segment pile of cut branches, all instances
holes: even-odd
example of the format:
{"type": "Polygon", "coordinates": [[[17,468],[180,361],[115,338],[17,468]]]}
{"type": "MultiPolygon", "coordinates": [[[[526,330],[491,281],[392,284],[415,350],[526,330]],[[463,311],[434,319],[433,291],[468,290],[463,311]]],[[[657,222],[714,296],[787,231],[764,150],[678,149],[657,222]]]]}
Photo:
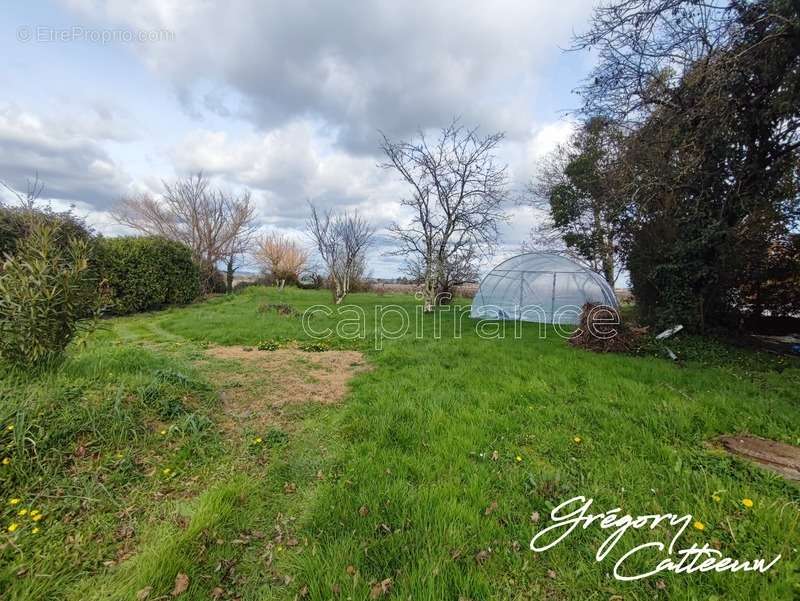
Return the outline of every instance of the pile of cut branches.
{"type": "Polygon", "coordinates": [[[569,339],[570,344],[596,352],[635,353],[639,350],[641,336],[646,333],[647,328],[633,328],[623,323],[618,312],[614,307],[589,303],[585,303],[582,308],[580,322],[576,330],[569,339]]]}

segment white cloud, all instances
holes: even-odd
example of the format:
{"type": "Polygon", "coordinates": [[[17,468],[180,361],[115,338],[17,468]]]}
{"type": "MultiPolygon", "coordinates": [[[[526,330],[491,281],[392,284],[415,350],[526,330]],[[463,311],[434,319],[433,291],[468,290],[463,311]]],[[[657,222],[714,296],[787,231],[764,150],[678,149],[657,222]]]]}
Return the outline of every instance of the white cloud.
{"type": "Polygon", "coordinates": [[[525,136],[533,115],[530,99],[536,87],[547,85],[536,74],[570,38],[574,24],[582,22],[592,9],[585,0],[566,0],[556,3],[503,0],[489,4],[459,0],[392,2],[359,1],[302,3],[256,0],[241,0],[224,3],[151,0],[133,4],[122,1],[69,0],[68,5],[86,17],[99,22],[141,29],[167,28],[175,32],[174,42],[141,45],[136,48],[154,70],[175,85],[188,111],[198,115],[203,107],[219,114],[237,113],[263,128],[275,128],[300,117],[313,117],[339,129],[341,144],[360,152],[375,152],[377,128],[405,137],[418,127],[438,126],[456,114],[490,129],[505,129],[512,137],[525,136]],[[226,107],[224,94],[206,89],[209,83],[226,86],[243,100],[243,106],[226,107]]]}
{"type": "Polygon", "coordinates": [[[397,217],[397,201],[403,190],[392,174],[379,169],[375,158],[352,155],[334,146],[307,121],[296,121],[267,133],[233,137],[222,131],[197,130],[192,132],[170,152],[179,171],[188,172],[203,170],[210,175],[239,186],[247,186],[260,192],[263,218],[270,223],[303,223],[308,214],[307,201],[311,201],[323,208],[356,209],[379,225],[385,225],[397,217]]]}
{"type": "Polygon", "coordinates": [[[129,187],[131,180],[109,155],[102,144],[115,130],[100,125],[92,126],[93,122],[88,114],[82,117],[87,127],[75,127],[80,120],[72,120],[67,114],[57,117],[37,115],[14,104],[0,104],[0,179],[17,189],[24,190],[28,179],[38,176],[44,185],[44,197],[69,201],[83,201],[94,207],[107,206],[110,199],[115,199],[129,187]],[[89,134],[100,131],[106,132],[96,139],[89,134]]]}
{"type": "MultiPolygon", "coordinates": [[[[435,130],[455,116],[487,133],[502,130],[508,134],[497,159],[508,164],[514,192],[520,192],[535,173],[535,162],[571,133],[571,122],[553,121],[556,108],[539,106],[569,92],[555,80],[577,81],[581,74],[552,73],[560,50],[592,10],[586,0],[565,0],[557,4],[503,0],[491,4],[453,0],[368,1],[293,3],[270,0],[233,0],[224,4],[200,0],[144,0],[134,3],[117,0],[61,0],[70,13],[63,18],[74,25],[174,31],[174,40],[114,47],[70,46],[71,84],[59,90],[58,103],[44,104],[19,97],[14,104],[0,104],[0,177],[24,189],[25,179],[37,172],[47,186],[46,194],[60,203],[76,203],[104,233],[120,233],[107,211],[121,194],[135,190],[162,191],[161,181],[202,169],[222,187],[252,189],[262,225],[299,235],[306,219],[308,199],[323,208],[356,209],[381,228],[381,250],[389,244],[385,229],[389,223],[409,218],[399,201],[408,192],[395,174],[379,168],[379,129],[393,138],[410,138],[418,128],[435,130]],[[125,92],[108,85],[106,72],[92,68],[107,63],[124,75],[125,92]],[[105,101],[90,96],[102,89],[105,101]]],[[[504,250],[518,247],[536,218],[525,206],[511,206],[511,224],[503,230],[504,250]]],[[[375,257],[377,263],[396,272],[396,259],[375,257]]],[[[38,67],[24,51],[15,47],[20,63],[38,67]]],[[[41,53],[63,49],[35,47],[41,53]]]]}

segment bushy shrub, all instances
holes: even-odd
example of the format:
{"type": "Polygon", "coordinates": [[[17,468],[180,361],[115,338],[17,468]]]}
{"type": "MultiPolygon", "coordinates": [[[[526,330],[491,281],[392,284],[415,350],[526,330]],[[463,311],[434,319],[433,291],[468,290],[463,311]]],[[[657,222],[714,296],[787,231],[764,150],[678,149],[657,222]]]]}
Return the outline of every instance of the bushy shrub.
{"type": "Polygon", "coordinates": [[[7,254],[0,270],[0,358],[19,367],[39,367],[57,362],[76,333],[90,325],[101,310],[104,296],[99,293],[97,281],[90,269],[90,249],[88,240],[64,235],[59,222],[51,219],[40,219],[36,213],[30,212],[24,231],[24,237],[17,240],[13,255],[7,254]]]}
{"type": "Polygon", "coordinates": [[[97,269],[100,275],[107,283],[111,293],[111,313],[125,314],[156,309],[168,305],[190,303],[200,294],[200,274],[188,247],[180,243],[157,237],[121,237],[100,240],[98,244],[97,269]]]}
{"type": "Polygon", "coordinates": [[[6,256],[13,255],[19,242],[27,237],[31,232],[31,228],[34,223],[47,223],[57,227],[53,233],[54,242],[62,251],[66,251],[71,240],[84,240],[91,246],[94,236],[94,232],[84,221],[70,212],[56,212],[46,208],[12,207],[0,206],[0,261],[4,260],[6,256]]]}

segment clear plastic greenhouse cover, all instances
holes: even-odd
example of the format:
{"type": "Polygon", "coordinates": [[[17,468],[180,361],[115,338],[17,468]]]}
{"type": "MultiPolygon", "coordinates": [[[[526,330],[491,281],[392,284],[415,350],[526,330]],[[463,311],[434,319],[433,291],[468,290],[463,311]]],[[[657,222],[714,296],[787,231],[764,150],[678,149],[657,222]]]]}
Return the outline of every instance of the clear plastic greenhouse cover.
{"type": "Polygon", "coordinates": [[[498,265],[483,279],[472,303],[471,318],[517,320],[548,323],[573,324],[578,323],[582,306],[588,302],[616,307],[618,304],[613,290],[599,274],[567,257],[556,253],[543,252],[522,254],[509,259],[498,265]]]}

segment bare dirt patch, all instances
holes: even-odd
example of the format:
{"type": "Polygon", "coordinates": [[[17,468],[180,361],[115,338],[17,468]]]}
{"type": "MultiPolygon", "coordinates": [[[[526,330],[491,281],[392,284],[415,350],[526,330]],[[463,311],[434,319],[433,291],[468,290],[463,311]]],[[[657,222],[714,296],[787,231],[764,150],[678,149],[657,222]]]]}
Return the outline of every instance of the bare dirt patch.
{"type": "Polygon", "coordinates": [[[224,426],[235,429],[246,426],[282,423],[292,408],[305,403],[318,403],[329,404],[341,402],[348,390],[348,383],[353,376],[369,368],[361,352],[345,351],[305,352],[295,349],[282,349],[271,351],[245,350],[239,347],[213,347],[206,351],[206,355],[222,361],[213,370],[213,376],[220,387],[224,413],[224,426]]]}
{"type": "Polygon", "coordinates": [[[795,480],[800,480],[800,447],[752,436],[722,436],[717,441],[726,451],[749,460],[764,468],[775,472],[788,479],[795,480]]]}

